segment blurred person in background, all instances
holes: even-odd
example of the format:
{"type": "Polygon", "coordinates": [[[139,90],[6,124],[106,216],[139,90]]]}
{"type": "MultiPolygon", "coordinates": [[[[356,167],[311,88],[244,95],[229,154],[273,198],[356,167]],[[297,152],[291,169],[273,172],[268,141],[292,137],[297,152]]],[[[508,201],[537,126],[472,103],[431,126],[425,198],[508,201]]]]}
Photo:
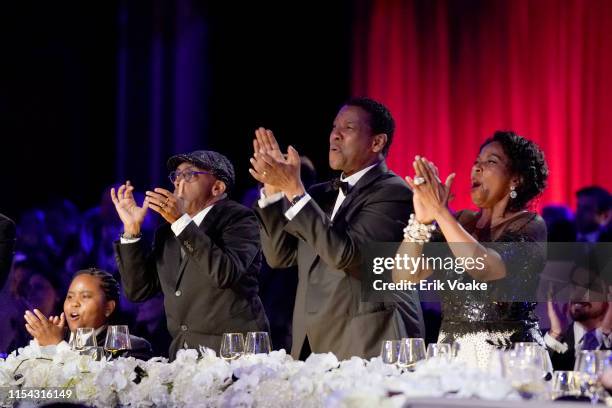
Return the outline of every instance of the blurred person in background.
{"type": "Polygon", "coordinates": [[[588,242],[592,243],[610,241],[612,232],[610,230],[610,221],[612,218],[612,198],[607,190],[598,186],[592,186],[583,188],[576,192],[577,202],[576,217],[577,241],[582,242],[588,242]]]}
{"type": "Polygon", "coordinates": [[[1,290],[8,277],[12,262],[15,245],[16,230],[15,223],[9,218],[2,214],[0,214],[0,290],[1,290]]]}

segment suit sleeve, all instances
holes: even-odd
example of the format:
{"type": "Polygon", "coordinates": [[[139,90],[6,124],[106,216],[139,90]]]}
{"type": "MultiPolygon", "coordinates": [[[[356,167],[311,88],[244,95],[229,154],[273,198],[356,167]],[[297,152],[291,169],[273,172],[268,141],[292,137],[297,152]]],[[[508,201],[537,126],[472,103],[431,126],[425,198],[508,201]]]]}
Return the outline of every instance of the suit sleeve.
{"type": "Polygon", "coordinates": [[[128,299],[135,302],[141,302],[149,299],[161,291],[161,287],[157,270],[156,261],[159,252],[163,246],[160,240],[159,229],[155,235],[153,247],[151,251],[147,254],[147,249],[142,239],[136,242],[127,244],[121,244],[118,240],[114,243],[117,265],[119,270],[124,291],[128,299]]]}
{"type": "Polygon", "coordinates": [[[185,251],[201,268],[202,273],[206,274],[219,289],[230,288],[247,273],[260,252],[260,245],[257,222],[252,210],[245,209],[226,216],[227,223],[223,228],[219,241],[215,242],[201,229],[197,227],[193,221],[189,223],[177,238],[185,251]]]}
{"type": "Polygon", "coordinates": [[[299,237],[312,246],[325,263],[338,270],[342,270],[360,280],[360,267],[362,262],[361,251],[362,246],[368,242],[396,242],[401,241],[404,227],[412,210],[412,196],[410,190],[404,185],[398,183],[380,186],[370,193],[363,205],[350,220],[346,228],[337,228],[315,201],[311,199],[293,219],[286,224],[285,231],[299,237]]]}
{"type": "Polygon", "coordinates": [[[10,219],[0,214],[0,289],[3,287],[9,273],[11,266],[13,257],[13,253],[15,245],[16,229],[14,222],[10,219]]]}
{"type": "Polygon", "coordinates": [[[297,246],[298,242],[296,237],[286,232],[285,227],[288,221],[284,215],[286,208],[284,204],[284,199],[262,208],[256,205],[255,212],[259,220],[260,228],[259,228],[263,252],[267,262],[272,268],[285,268],[297,265],[297,246]]]}

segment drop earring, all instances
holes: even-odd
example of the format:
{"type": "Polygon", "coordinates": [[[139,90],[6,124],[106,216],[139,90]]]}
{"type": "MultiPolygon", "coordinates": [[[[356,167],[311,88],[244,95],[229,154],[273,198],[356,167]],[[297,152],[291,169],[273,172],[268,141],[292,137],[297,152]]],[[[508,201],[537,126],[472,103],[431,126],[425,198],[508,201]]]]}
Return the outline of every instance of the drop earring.
{"type": "Polygon", "coordinates": [[[511,189],[510,194],[509,193],[511,199],[515,199],[517,196],[518,195],[516,191],[515,192],[516,187],[515,186],[511,186],[510,189],[511,189]]]}

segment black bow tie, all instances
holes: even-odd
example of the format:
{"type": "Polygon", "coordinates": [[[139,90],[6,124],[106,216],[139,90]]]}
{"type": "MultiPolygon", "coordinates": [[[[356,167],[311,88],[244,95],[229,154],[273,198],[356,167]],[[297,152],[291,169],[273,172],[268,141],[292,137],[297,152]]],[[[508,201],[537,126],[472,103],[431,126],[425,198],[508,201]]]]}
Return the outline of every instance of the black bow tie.
{"type": "Polygon", "coordinates": [[[350,190],[350,186],[348,182],[344,181],[342,181],[338,178],[333,180],[332,185],[334,190],[342,190],[342,191],[345,196],[348,195],[348,194],[350,190]]]}

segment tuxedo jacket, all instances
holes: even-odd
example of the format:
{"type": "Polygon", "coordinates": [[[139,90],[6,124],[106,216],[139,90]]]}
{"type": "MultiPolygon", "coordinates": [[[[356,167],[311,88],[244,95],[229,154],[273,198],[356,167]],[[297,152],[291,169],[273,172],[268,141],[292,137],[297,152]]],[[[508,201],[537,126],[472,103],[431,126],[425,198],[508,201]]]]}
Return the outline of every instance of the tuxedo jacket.
{"type": "Polygon", "coordinates": [[[226,199],[216,203],[205,217],[199,227],[192,221],[177,238],[167,223],[155,232],[153,248],[149,250],[142,240],[127,245],[115,241],[116,258],[124,289],[128,298],[133,301],[145,301],[159,292],[163,292],[168,329],[173,339],[169,351],[170,359],[174,358],[179,348],[196,348],[200,345],[219,351],[222,334],[229,332],[268,331],[268,324],[258,292],[257,276],[261,265],[261,251],[256,218],[251,210],[233,201],[226,199]],[[185,255],[181,255],[181,247],[185,255]]]}
{"type": "MultiPolygon", "coordinates": [[[[574,323],[572,323],[565,332],[563,336],[563,342],[568,344],[568,350],[564,353],[559,353],[549,348],[549,353],[554,370],[563,370],[570,371],[574,370],[576,355],[574,331],[574,323]]],[[[602,344],[599,349],[606,349],[605,345],[602,344]]]]}
{"type": "Polygon", "coordinates": [[[13,257],[13,253],[15,245],[16,230],[15,223],[10,219],[0,213],[0,289],[2,289],[7,278],[11,267],[13,257]]]}
{"type": "Polygon", "coordinates": [[[331,182],[315,185],[308,191],[312,198],[290,221],[283,215],[289,205],[285,199],[255,210],[260,222],[260,232],[264,254],[271,267],[282,268],[297,265],[299,278],[293,317],[292,356],[298,358],[307,337],[312,352],[333,352],[341,359],[359,356],[366,358],[379,355],[382,340],[404,337],[425,337],[421,306],[416,292],[398,294],[397,302],[363,302],[360,276],[362,246],[369,242],[400,242],[403,238],[403,230],[413,209],[411,192],[402,179],[387,169],[386,164],[382,162],[365,174],[349,192],[332,221],[330,217],[338,195],[331,182]]]}

